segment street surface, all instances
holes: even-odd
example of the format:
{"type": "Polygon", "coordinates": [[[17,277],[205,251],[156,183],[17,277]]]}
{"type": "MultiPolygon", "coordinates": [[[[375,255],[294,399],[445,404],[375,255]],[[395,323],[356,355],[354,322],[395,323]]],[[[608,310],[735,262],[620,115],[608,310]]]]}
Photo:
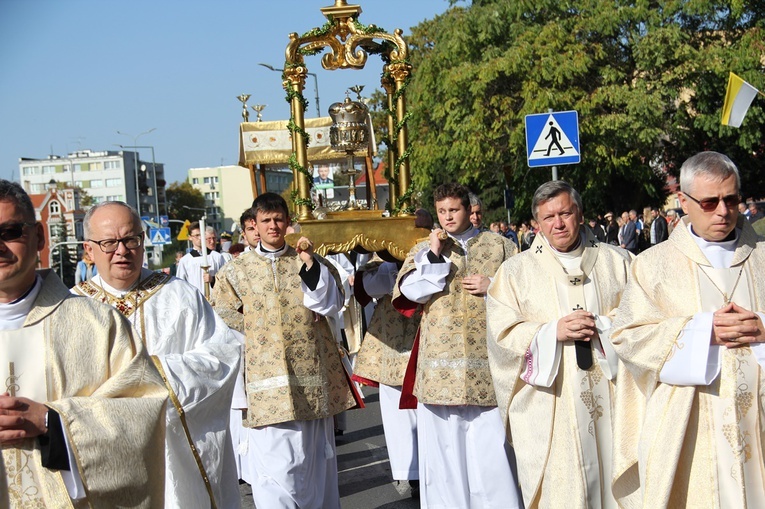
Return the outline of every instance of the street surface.
{"type": "MultiPolygon", "coordinates": [[[[392,481],[380,413],[378,392],[376,388],[363,387],[366,408],[347,412],[347,429],[342,437],[337,437],[337,447],[340,497],[342,509],[419,509],[419,501],[411,498],[408,483],[392,481]]],[[[243,509],[254,509],[250,486],[243,483],[240,487],[243,509]]]]}

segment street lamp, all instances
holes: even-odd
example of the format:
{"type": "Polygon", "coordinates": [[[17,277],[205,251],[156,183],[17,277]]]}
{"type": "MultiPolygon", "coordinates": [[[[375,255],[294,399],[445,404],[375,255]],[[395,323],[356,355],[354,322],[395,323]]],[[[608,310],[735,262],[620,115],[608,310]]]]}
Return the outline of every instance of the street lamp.
{"type": "MultiPolygon", "coordinates": [[[[321,112],[319,100],[318,79],[316,74],[311,72],[307,72],[307,74],[313,77],[315,82],[315,94],[317,117],[321,117],[321,112]]],[[[272,71],[279,72],[284,72],[284,69],[275,68],[271,65],[263,63],[259,63],[259,65],[264,67],[272,71]]]]}
{"type": "MultiPolygon", "coordinates": [[[[153,182],[156,212],[157,218],[158,223],[159,221],[160,210],[158,200],[158,191],[156,169],[154,146],[136,146],[138,145],[129,146],[118,144],[115,145],[123,149],[127,148],[138,149],[143,148],[150,149],[152,154],[152,162],[153,182]]],[[[147,171],[145,165],[141,165],[141,171],[143,172],[147,171]]]]}
{"type": "MultiPolygon", "coordinates": [[[[135,184],[136,204],[136,208],[139,216],[141,215],[140,198],[139,184],[138,173],[137,156],[137,152],[134,151],[134,165],[133,167],[135,175],[135,184]]],[[[133,139],[133,146],[137,146],[137,139],[146,134],[153,132],[157,128],[152,128],[149,130],[141,133],[135,136],[131,136],[130,134],[124,133],[118,130],[116,134],[127,136],[133,139]]]]}

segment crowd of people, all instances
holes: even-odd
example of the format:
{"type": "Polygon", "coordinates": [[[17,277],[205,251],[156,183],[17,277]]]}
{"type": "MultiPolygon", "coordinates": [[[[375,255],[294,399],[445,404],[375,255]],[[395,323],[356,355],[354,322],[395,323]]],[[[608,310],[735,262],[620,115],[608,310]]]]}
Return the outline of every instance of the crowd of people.
{"type": "Polygon", "coordinates": [[[740,208],[740,178],[735,164],[724,154],[704,151],[689,158],[681,167],[679,199],[683,213],[653,209],[647,225],[635,210],[587,217],[579,192],[564,181],[545,182],[533,195],[530,222],[482,224],[481,200],[461,184],[443,184],[433,191],[436,217],[417,209],[414,224],[431,232],[399,262],[353,253],[319,256],[306,235],[290,246],[284,237],[293,230],[286,201],[272,192],[259,195],[240,219],[242,242],[219,254],[214,229],[190,225],[191,251],[177,253],[174,275],[144,269],[143,225],[135,210],[121,202],[99,203],[85,214],[84,275],[70,291],[50,270],[35,270],[45,237],[28,196],[17,184],[0,180],[0,376],[7,386],[0,398],[0,441],[2,460],[0,507],[240,507],[238,480],[250,483],[257,508],[339,508],[336,444],[347,410],[363,411],[363,386],[377,386],[392,479],[409,482],[422,507],[454,508],[525,507],[765,507],[765,388],[765,281],[761,276],[765,247],[752,225],[762,217],[756,206],[740,208]]]}

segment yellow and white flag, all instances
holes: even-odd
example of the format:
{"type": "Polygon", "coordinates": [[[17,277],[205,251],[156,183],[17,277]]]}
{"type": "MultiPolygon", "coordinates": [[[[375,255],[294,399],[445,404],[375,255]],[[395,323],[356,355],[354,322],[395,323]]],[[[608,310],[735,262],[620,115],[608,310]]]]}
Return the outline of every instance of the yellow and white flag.
{"type": "Polygon", "coordinates": [[[730,72],[722,115],[722,125],[726,125],[736,127],[740,126],[753,100],[759,91],[734,73],[730,72]]]}

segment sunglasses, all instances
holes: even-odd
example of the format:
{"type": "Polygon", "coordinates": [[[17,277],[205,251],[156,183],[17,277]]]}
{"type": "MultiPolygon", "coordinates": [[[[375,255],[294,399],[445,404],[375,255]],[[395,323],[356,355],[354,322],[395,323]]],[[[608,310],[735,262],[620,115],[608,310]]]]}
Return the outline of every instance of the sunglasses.
{"type": "Polygon", "coordinates": [[[14,223],[1,227],[0,228],[0,240],[6,242],[18,240],[20,238],[24,235],[24,228],[28,226],[35,226],[36,223],[14,223]]]}
{"type": "Polygon", "coordinates": [[[740,201],[740,197],[738,194],[725,196],[722,199],[718,197],[710,198],[699,200],[687,193],[683,193],[683,194],[698,204],[704,212],[711,212],[716,210],[721,200],[723,201],[728,209],[732,209],[737,207],[740,201]]]}

